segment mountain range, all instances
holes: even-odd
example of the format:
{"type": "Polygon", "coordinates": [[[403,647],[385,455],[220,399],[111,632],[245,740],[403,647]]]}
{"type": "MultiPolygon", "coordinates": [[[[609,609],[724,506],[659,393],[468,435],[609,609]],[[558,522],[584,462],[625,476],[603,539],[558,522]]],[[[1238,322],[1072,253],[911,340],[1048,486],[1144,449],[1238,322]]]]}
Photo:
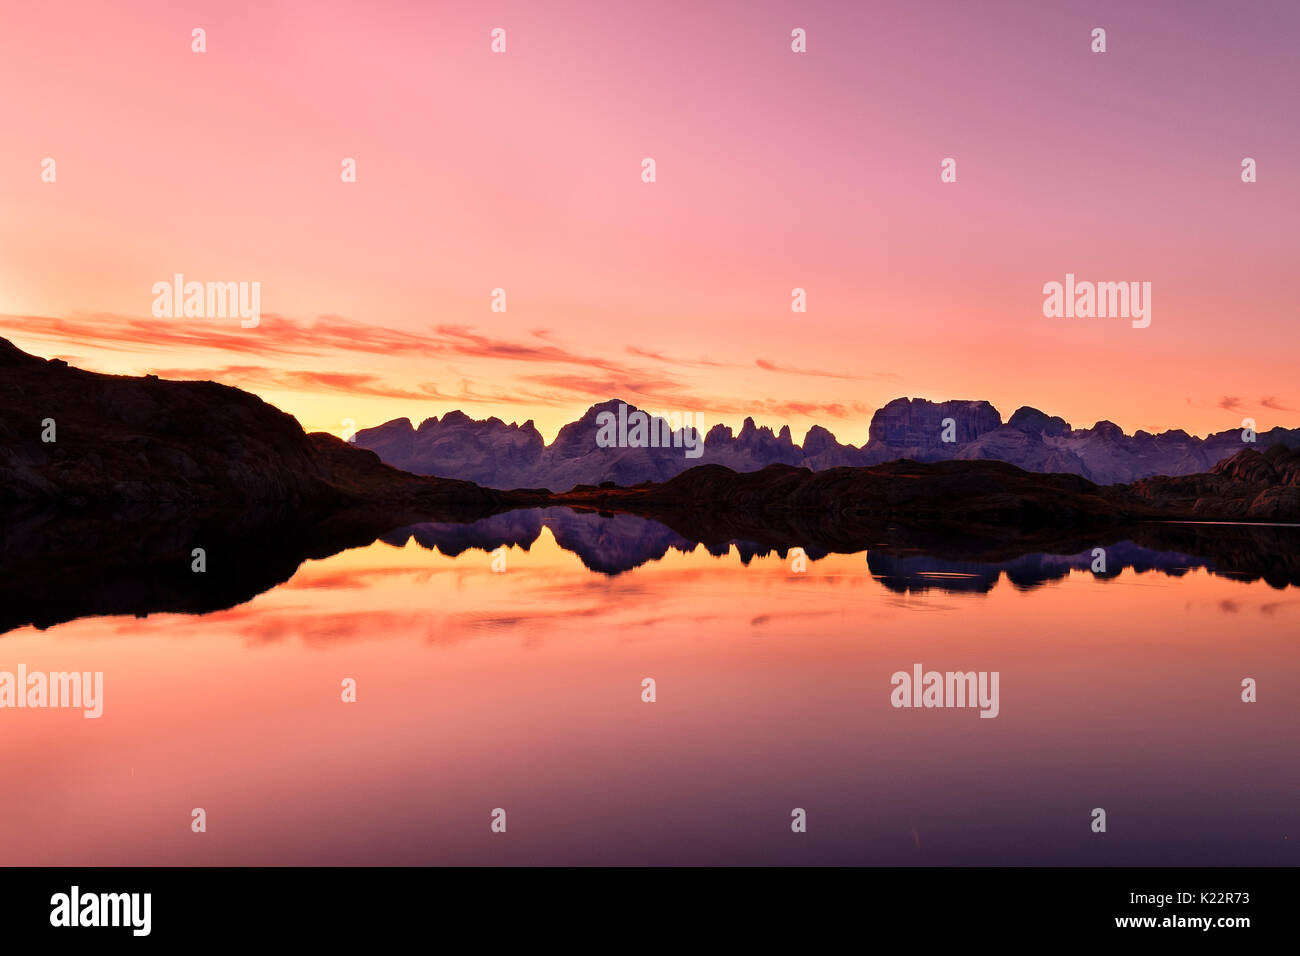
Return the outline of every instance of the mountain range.
{"type": "MultiPolygon", "coordinates": [[[[594,569],[612,574],[698,542],[717,555],[735,546],[743,556],[800,547],[809,555],[859,552],[988,564],[1034,554],[1079,555],[1125,539],[1153,551],[1206,556],[1223,572],[1285,586],[1300,582],[1300,452],[1281,443],[1294,435],[1274,429],[1252,446],[1233,432],[1198,442],[1199,454],[1227,457],[1202,472],[1101,485],[1077,474],[1038,473],[997,460],[918,461],[895,457],[901,448],[915,457],[948,454],[955,443],[966,457],[1012,428],[1030,448],[1061,437],[1052,454],[1069,452],[1092,469],[1104,458],[1079,454],[1100,440],[1123,446],[1168,440],[1095,428],[1082,435],[1061,422],[1019,413],[1005,426],[987,403],[892,403],[872,420],[873,438],[861,449],[839,445],[824,429],[813,429],[796,453],[787,430],[712,428],[699,465],[679,448],[594,449],[597,407],[547,447],[534,429],[445,415],[436,427],[394,429],[393,440],[478,459],[484,484],[535,484],[537,462],[548,463],[561,491],[486,488],[469,480],[411,474],[382,462],[378,453],[322,433],[307,434],[294,418],[246,391],[214,383],[98,374],[30,355],[0,338],[0,632],[29,622],[42,626],[87,614],[207,611],[232,606],[290,577],[303,561],[389,537],[450,550],[535,540],[544,519],[561,545],[575,551],[594,569]],[[517,457],[497,458],[493,436],[503,428],[513,435],[517,457]],[[868,466],[834,465],[835,456],[889,455],[890,461],[868,466]],[[667,480],[645,482],[647,462],[674,472],[667,480]],[[190,563],[196,547],[206,551],[208,570],[195,575],[190,563]],[[954,443],[932,440],[949,417],[954,443]],[[769,454],[799,455],[801,464],[764,461],[769,454]],[[463,429],[463,447],[450,439],[463,429]]],[[[872,570],[903,588],[925,586],[927,565],[878,565],[872,570]]]]}
{"type": "Polygon", "coordinates": [[[565,426],[549,447],[532,426],[506,426],[499,421],[475,422],[456,412],[415,429],[407,422],[372,430],[363,437],[374,451],[323,433],[307,434],[293,417],[243,390],[206,381],[169,381],[89,372],[29,355],[0,338],[0,504],[11,510],[56,507],[110,513],[126,506],[181,508],[182,514],[242,516],[251,505],[287,510],[296,521],[331,518],[368,526],[386,522],[387,529],[429,520],[467,521],[522,507],[545,507],[551,504],[666,518],[701,526],[713,522],[732,528],[724,537],[753,539],[788,525],[795,514],[804,535],[811,519],[830,540],[850,525],[888,526],[902,520],[1004,537],[1011,531],[1167,519],[1295,521],[1300,518],[1300,453],[1282,442],[1295,438],[1279,429],[1244,444],[1236,433],[1195,441],[1181,432],[1131,438],[1105,422],[1082,434],[1060,421],[1022,410],[1007,425],[987,402],[941,404],[905,400],[882,409],[871,422],[872,437],[864,447],[840,446],[829,433],[813,428],[800,449],[793,445],[787,428],[775,434],[748,421],[738,436],[715,425],[700,447],[693,441],[676,447],[603,448],[596,444],[601,418],[614,415],[616,402],[595,406],[578,422],[565,426]],[[1176,470],[1222,451],[1229,454],[1205,471],[1168,477],[1149,459],[1127,462],[1149,476],[1128,483],[1100,483],[1076,472],[1113,474],[1122,453],[1150,445],[1176,470]],[[1045,453],[1018,464],[993,459],[993,452],[1012,448],[1045,453]],[[888,458],[883,464],[836,464],[839,459],[888,458]],[[685,452],[692,445],[703,454],[697,465],[685,452]]]}
{"type": "MultiPolygon", "coordinates": [[[[932,401],[900,397],[875,412],[870,423],[867,442],[860,446],[842,444],[824,427],[814,425],[797,445],[787,425],[776,432],[747,418],[738,434],[720,423],[706,432],[701,457],[687,457],[682,447],[599,447],[597,439],[603,413],[617,415],[623,402],[613,399],[592,406],[581,418],[564,426],[549,446],[531,421],[507,424],[497,418],[475,420],[459,410],[425,420],[417,427],[406,417],[357,432],[354,443],[375,452],[386,464],[416,474],[463,480],[496,489],[533,488],[563,491],[582,484],[663,482],[697,465],[719,464],[739,472],[752,472],[777,463],[820,471],[838,467],[867,467],[901,459],[923,462],[958,460],[997,460],[1034,472],[1078,475],[1102,486],[1155,476],[1181,476],[1208,472],[1217,463],[1248,447],[1262,451],[1274,445],[1300,448],[1300,429],[1272,428],[1247,442],[1242,428],[1198,438],[1178,429],[1155,434],[1140,430],[1129,436],[1113,422],[1101,421],[1089,428],[1075,428],[1063,419],[1024,405],[1004,422],[999,411],[987,401],[932,401]]],[[[636,413],[636,407],[627,404],[626,416],[636,413]]]]}

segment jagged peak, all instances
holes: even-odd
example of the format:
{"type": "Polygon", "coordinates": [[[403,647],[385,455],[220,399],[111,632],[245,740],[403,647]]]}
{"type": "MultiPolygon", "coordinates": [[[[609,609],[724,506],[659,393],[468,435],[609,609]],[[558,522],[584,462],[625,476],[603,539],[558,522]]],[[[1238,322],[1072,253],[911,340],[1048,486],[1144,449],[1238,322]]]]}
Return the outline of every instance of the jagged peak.
{"type": "Polygon", "coordinates": [[[712,426],[708,431],[705,437],[705,443],[707,447],[713,447],[721,443],[730,442],[733,438],[733,432],[730,427],[719,423],[712,426]]]}
{"type": "Polygon", "coordinates": [[[803,440],[801,448],[805,456],[815,456],[830,448],[839,444],[835,436],[827,429],[820,425],[814,425],[808,429],[803,440]]]}

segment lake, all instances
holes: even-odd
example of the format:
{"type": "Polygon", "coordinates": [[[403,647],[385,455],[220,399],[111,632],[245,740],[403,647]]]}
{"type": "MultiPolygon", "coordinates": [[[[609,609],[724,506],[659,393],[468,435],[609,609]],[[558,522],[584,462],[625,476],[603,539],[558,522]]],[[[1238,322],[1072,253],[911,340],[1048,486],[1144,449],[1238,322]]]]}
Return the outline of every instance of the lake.
{"type": "MultiPolygon", "coordinates": [[[[104,672],[103,716],[53,708],[0,709],[0,755],[8,784],[0,793],[0,858],[7,865],[480,864],[1294,865],[1300,862],[1300,591],[1206,556],[1119,540],[1105,545],[1105,573],[1091,549],[977,559],[867,548],[855,554],[798,553],[745,544],[706,548],[651,520],[549,509],[502,514],[471,525],[417,525],[302,566],[287,580],[231,608],[202,614],[84,617],[41,630],[25,625],[0,636],[0,670],[104,672]],[[971,707],[893,707],[891,674],[924,671],[998,673],[999,704],[993,720],[971,707]],[[190,829],[193,809],[205,810],[206,833],[190,829]],[[1255,680],[1257,701],[1242,701],[1244,679],[1255,680]],[[1094,808],[1105,810],[1106,832],[1093,832],[1094,808]],[[795,810],[803,810],[807,832],[792,832],[795,810]],[[505,832],[493,832],[495,810],[504,810],[505,832]],[[355,703],[342,700],[347,679],[355,682],[355,703]],[[654,702],[642,700],[646,678],[654,680],[654,702]]],[[[1295,559],[1291,554],[1254,554],[1256,564],[1295,559]]]]}

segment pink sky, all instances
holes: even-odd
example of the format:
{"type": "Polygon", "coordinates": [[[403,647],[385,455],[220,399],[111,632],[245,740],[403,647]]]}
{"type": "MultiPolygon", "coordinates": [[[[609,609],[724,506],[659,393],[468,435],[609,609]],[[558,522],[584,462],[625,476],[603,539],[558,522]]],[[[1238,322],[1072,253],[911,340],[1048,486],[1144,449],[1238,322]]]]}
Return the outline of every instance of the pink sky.
{"type": "Polygon", "coordinates": [[[145,3],[9,5],[0,34],[0,332],[30,351],[105,371],[216,378],[258,392],[315,430],[464,411],[534,421],[547,436],[595,401],[619,396],[654,411],[697,411],[708,421],[829,426],[843,441],[863,442],[871,412],[895,396],[990,399],[1005,415],[1027,403],[1084,426],[1109,418],[1127,429],[1223,431],[1252,416],[1261,428],[1300,424],[1295,292],[1300,143],[1295,104],[1300,7],[1293,3],[905,3],[145,3]],[[151,286],[179,271],[189,279],[261,282],[262,324],[246,331],[230,319],[153,319],[151,286]],[[1069,271],[1083,279],[1152,282],[1152,326],[1134,330],[1125,319],[1044,319],[1042,286],[1069,271]],[[490,53],[490,29],[506,28],[508,53],[490,53]],[[808,53],[790,52],[791,28],[807,29],[808,53]],[[790,312],[791,288],[807,289],[808,313],[790,312]],[[1090,53],[1090,30],[1107,29],[1108,52],[1090,53]],[[958,182],[939,182],[942,158],[957,159],[958,182]],[[358,183],[340,182],[342,158],[357,159],[358,183]],[[658,182],[640,182],[641,158],[657,160],[658,182]],[[1241,183],[1240,163],[1256,158],[1259,182],[1241,183]],[[192,28],[207,30],[207,53],[190,52],[192,28]],[[508,312],[489,311],[495,287],[507,289],[508,312]],[[56,159],[57,182],[41,182],[43,158],[56,159]]]}

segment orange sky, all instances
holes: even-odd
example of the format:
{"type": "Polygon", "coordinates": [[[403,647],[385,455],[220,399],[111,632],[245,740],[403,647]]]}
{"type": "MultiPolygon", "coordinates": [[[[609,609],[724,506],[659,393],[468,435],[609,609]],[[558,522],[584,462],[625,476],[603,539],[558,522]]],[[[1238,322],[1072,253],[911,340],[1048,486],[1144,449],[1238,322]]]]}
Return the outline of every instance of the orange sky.
{"type": "Polygon", "coordinates": [[[1005,415],[1029,403],[1083,427],[1108,418],[1131,430],[1221,431],[1253,416],[1261,429],[1300,424],[1294,285],[1300,137],[1294,119],[1296,6],[1284,3],[1205,11],[1177,4],[1095,5],[1086,15],[1022,5],[909,4],[870,13],[844,5],[718,4],[621,8],[591,3],[445,5],[321,3],[299,5],[151,3],[109,13],[99,5],[15,8],[0,35],[0,210],[0,332],[30,351],[101,371],[212,378],[255,391],[315,430],[447,412],[535,421],[547,437],[594,402],[618,396],[655,412],[696,411],[708,422],[830,427],[843,441],[864,442],[871,412],[895,396],[988,399],[1005,415]],[[1152,326],[1134,330],[1125,319],[1044,319],[1042,286],[1069,271],[1083,279],[1152,282],[1152,326]],[[262,322],[152,317],[152,285],[179,272],[192,280],[261,282],[262,322]],[[1088,51],[1094,19],[1109,29],[1108,53],[1088,51]],[[790,27],[808,29],[808,54],[790,52],[790,27]],[[508,29],[507,53],[489,51],[493,26],[508,29]],[[1243,156],[1258,160],[1259,182],[1240,182],[1243,156]],[[958,182],[939,182],[939,161],[957,159],[958,182]],[[807,289],[808,313],[790,312],[792,288],[807,289]],[[357,159],[357,183],[340,181],[342,158],[357,159]],[[207,30],[207,53],[191,53],[191,29],[207,30]],[[656,183],[639,178],[645,156],[657,160],[656,183]],[[507,290],[507,312],[489,308],[496,287],[507,290]],[[40,180],[45,157],[57,161],[56,182],[40,180]]]}

